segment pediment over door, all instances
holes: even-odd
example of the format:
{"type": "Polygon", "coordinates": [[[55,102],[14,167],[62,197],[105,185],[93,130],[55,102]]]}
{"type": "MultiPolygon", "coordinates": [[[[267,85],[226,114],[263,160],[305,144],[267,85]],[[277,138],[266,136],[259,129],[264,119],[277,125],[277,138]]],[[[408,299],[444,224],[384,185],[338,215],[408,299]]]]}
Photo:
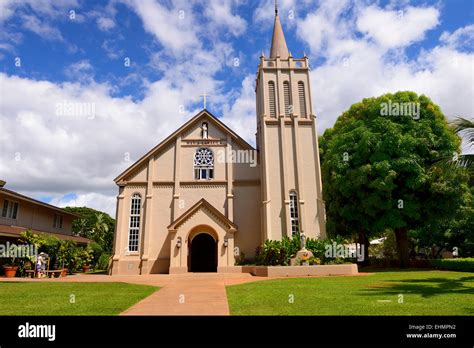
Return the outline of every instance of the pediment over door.
{"type": "Polygon", "coordinates": [[[238,230],[236,225],[217,209],[204,199],[203,198],[176,219],[167,227],[170,232],[175,232],[185,225],[190,230],[196,226],[203,225],[217,225],[224,231],[228,233],[234,233],[238,230]]]}

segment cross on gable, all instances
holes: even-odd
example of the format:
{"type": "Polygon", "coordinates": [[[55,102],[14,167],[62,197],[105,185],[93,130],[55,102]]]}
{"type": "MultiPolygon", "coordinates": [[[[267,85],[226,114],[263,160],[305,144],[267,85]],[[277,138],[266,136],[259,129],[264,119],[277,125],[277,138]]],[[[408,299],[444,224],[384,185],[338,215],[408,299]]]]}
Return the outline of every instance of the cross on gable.
{"type": "Polygon", "coordinates": [[[203,96],[203,109],[206,109],[207,102],[207,98],[211,96],[205,92],[205,93],[200,95],[202,98],[203,96]]]}

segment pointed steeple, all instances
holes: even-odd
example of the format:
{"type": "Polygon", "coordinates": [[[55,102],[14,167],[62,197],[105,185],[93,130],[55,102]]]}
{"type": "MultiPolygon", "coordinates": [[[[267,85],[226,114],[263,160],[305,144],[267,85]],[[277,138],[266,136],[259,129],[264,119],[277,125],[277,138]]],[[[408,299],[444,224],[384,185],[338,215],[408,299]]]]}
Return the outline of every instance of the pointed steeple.
{"type": "Polygon", "coordinates": [[[275,1],[275,19],[273,32],[272,43],[270,53],[270,58],[276,58],[278,55],[282,59],[288,59],[289,54],[286,42],[283,31],[278,13],[277,1],[275,1]]]}

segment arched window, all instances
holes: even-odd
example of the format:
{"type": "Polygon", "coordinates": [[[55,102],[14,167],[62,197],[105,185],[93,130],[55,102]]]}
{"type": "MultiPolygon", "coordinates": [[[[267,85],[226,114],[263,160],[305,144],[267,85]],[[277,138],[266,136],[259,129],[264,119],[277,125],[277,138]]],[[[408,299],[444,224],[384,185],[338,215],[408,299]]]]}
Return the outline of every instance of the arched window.
{"type": "Polygon", "coordinates": [[[268,84],[269,90],[269,109],[270,117],[275,117],[276,119],[276,102],[275,87],[275,83],[272,81],[271,80],[268,84]]]}
{"type": "Polygon", "coordinates": [[[284,81],[283,83],[284,95],[284,100],[285,116],[288,116],[293,113],[291,102],[291,99],[290,86],[288,81],[284,81]]]}
{"type": "Polygon", "coordinates": [[[214,158],[212,150],[205,148],[198,148],[194,156],[194,163],[195,179],[200,180],[206,180],[213,179],[214,175],[214,158]]]}
{"type": "Polygon", "coordinates": [[[139,193],[134,193],[131,200],[130,217],[129,231],[128,252],[138,252],[139,239],[141,207],[141,197],[139,193]]]}
{"type": "Polygon", "coordinates": [[[304,84],[301,80],[298,84],[299,103],[300,109],[300,116],[304,118],[308,117],[307,116],[306,104],[305,89],[304,84]]]}
{"type": "Polygon", "coordinates": [[[299,217],[298,200],[298,196],[296,191],[292,190],[289,195],[290,201],[289,205],[290,213],[290,219],[291,229],[292,235],[298,234],[300,232],[299,223],[299,217]]]}

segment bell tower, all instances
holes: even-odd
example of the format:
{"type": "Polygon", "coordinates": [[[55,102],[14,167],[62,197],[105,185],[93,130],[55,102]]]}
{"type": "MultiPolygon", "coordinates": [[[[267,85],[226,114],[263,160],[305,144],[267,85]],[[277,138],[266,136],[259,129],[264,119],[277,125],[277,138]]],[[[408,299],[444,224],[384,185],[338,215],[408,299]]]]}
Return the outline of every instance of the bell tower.
{"type": "Polygon", "coordinates": [[[260,162],[262,193],[262,238],[279,240],[286,235],[290,237],[294,234],[303,232],[308,238],[326,238],[325,211],[323,199],[318,141],[316,127],[316,117],[313,112],[311,94],[308,57],[294,58],[288,50],[276,4],[273,34],[269,58],[261,55],[256,82],[257,146],[260,153],[260,162]]]}

